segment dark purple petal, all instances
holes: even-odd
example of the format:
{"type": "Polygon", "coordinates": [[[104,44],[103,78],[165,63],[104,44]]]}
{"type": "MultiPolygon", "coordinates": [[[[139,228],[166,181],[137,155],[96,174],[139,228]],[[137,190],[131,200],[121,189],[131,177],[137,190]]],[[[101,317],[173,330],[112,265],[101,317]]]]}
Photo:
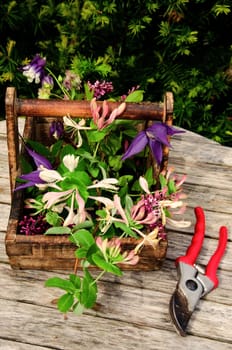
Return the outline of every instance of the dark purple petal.
{"type": "Polygon", "coordinates": [[[20,185],[16,187],[14,191],[21,190],[26,188],[35,186],[34,182],[29,181],[29,182],[21,184],[20,185]]]}
{"type": "Polygon", "coordinates": [[[36,54],[29,65],[29,66],[33,67],[34,71],[37,72],[42,71],[46,64],[46,59],[41,57],[39,54],[36,54]]]}
{"type": "Polygon", "coordinates": [[[179,130],[173,127],[174,126],[169,126],[165,124],[166,126],[167,131],[167,135],[171,135],[171,136],[178,133],[185,133],[185,131],[183,130],[179,130]]]}
{"type": "Polygon", "coordinates": [[[44,157],[40,155],[33,150],[29,149],[31,148],[26,147],[26,149],[29,154],[33,159],[38,169],[40,165],[41,165],[48,169],[53,169],[51,163],[44,157]]]}
{"type": "Polygon", "coordinates": [[[58,121],[53,121],[51,124],[49,131],[50,138],[52,136],[56,138],[57,139],[61,138],[63,135],[64,131],[64,127],[62,122],[58,121]]]}
{"type": "Polygon", "coordinates": [[[44,183],[44,181],[39,177],[40,171],[38,170],[34,171],[33,171],[27,174],[24,174],[20,176],[20,180],[21,179],[33,182],[34,184],[39,183],[44,183]]]}
{"type": "Polygon", "coordinates": [[[158,165],[160,165],[162,161],[163,152],[162,147],[162,143],[158,142],[160,141],[149,139],[149,145],[151,149],[153,156],[156,160],[158,165]]]}
{"type": "Polygon", "coordinates": [[[148,138],[145,131],[140,131],[136,137],[135,137],[125,153],[122,158],[122,160],[124,160],[142,151],[148,143],[148,138]]]}
{"type": "Polygon", "coordinates": [[[15,191],[18,190],[24,189],[28,187],[32,187],[36,185],[37,184],[43,184],[44,182],[39,176],[40,171],[38,170],[34,171],[31,171],[33,172],[26,174],[22,174],[19,178],[23,180],[25,180],[28,182],[19,185],[19,186],[16,187],[15,191]]]}
{"type": "Polygon", "coordinates": [[[47,85],[51,87],[55,86],[54,85],[54,82],[52,77],[49,75],[46,75],[42,76],[41,83],[43,87],[43,85],[47,85]]]}
{"type": "Polygon", "coordinates": [[[166,146],[170,147],[170,144],[167,138],[167,131],[166,124],[162,123],[154,123],[151,127],[147,128],[146,131],[148,138],[152,140],[156,140],[163,144],[167,145],[166,146]]]}

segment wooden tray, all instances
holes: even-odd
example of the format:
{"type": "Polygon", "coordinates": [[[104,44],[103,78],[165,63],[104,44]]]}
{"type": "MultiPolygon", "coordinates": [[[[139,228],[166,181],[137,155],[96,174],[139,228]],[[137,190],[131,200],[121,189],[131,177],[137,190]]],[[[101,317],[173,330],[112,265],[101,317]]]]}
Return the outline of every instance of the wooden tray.
{"type": "MultiPolygon", "coordinates": [[[[23,209],[24,195],[23,191],[18,191],[14,192],[16,177],[21,174],[20,170],[19,159],[21,146],[19,141],[18,128],[18,116],[26,116],[23,137],[40,141],[44,139],[48,125],[53,119],[61,118],[68,114],[72,117],[90,118],[90,112],[89,101],[74,101],[52,100],[28,99],[17,99],[15,88],[7,88],[5,101],[6,105],[7,136],[9,161],[10,183],[12,198],[12,205],[5,240],[6,251],[12,268],[21,269],[43,269],[48,270],[73,269],[76,262],[74,255],[76,248],[69,240],[68,236],[62,235],[52,236],[36,235],[26,236],[18,233],[18,224],[23,216],[23,209]]],[[[119,117],[126,119],[157,120],[165,122],[168,125],[172,125],[173,117],[173,98],[172,93],[165,93],[164,103],[128,103],[125,112],[119,117]]],[[[120,266],[124,269],[137,270],[155,270],[160,268],[165,259],[168,244],[167,240],[162,240],[156,249],[148,244],[144,246],[140,253],[140,258],[139,262],[136,266],[126,265],[120,266]]],[[[155,169],[157,176],[161,170],[168,168],[168,147],[163,146],[163,160],[160,168],[155,169]]],[[[132,238],[125,238],[122,242],[122,249],[127,250],[132,248],[140,242],[132,238]]],[[[120,103],[114,102],[109,103],[111,109],[115,108],[120,103]]]]}

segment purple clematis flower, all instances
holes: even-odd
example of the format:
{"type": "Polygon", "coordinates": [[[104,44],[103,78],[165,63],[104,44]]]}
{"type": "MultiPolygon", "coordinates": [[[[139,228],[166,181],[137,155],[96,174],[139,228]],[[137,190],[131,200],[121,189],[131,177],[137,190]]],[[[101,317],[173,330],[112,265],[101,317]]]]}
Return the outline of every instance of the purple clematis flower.
{"type": "Polygon", "coordinates": [[[32,157],[37,168],[37,170],[33,171],[30,173],[21,175],[19,178],[23,180],[26,180],[27,182],[22,184],[18,186],[15,190],[20,190],[28,187],[35,186],[35,184],[43,184],[46,182],[41,179],[39,175],[41,170],[39,168],[42,166],[44,168],[52,170],[53,168],[50,162],[44,157],[40,155],[26,146],[25,147],[29,155],[32,157]]]}
{"type": "Polygon", "coordinates": [[[174,127],[166,125],[165,123],[157,122],[152,125],[145,130],[139,132],[137,136],[135,137],[125,153],[122,158],[122,161],[142,151],[148,143],[154,157],[160,166],[162,159],[162,145],[167,145],[165,146],[171,147],[167,137],[175,134],[185,132],[174,128],[174,127]]]}
{"type": "Polygon", "coordinates": [[[27,79],[29,83],[33,82],[34,79],[36,84],[40,83],[44,76],[45,75],[44,68],[46,64],[46,59],[41,57],[39,54],[36,54],[30,63],[26,65],[21,68],[22,71],[24,76],[26,76],[27,79]]]}

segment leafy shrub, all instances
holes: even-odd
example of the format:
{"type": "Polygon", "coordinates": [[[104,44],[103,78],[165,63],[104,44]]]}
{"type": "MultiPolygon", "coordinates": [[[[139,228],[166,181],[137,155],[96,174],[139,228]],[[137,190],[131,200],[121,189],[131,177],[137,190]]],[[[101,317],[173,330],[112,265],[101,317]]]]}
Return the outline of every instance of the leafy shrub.
{"type": "Polygon", "coordinates": [[[7,36],[1,35],[0,50],[0,83],[2,87],[1,100],[3,100],[5,87],[9,85],[17,86],[19,96],[35,96],[35,92],[28,86],[17,68],[36,53],[46,56],[51,69],[56,73],[61,72],[70,67],[91,80],[102,78],[110,79],[114,84],[116,96],[122,94],[133,86],[139,85],[145,92],[145,100],[161,100],[163,93],[168,90],[173,91],[175,100],[175,123],[214,139],[224,144],[231,145],[231,80],[231,42],[229,34],[232,29],[232,19],[231,4],[229,0],[220,1],[194,0],[169,0],[123,1],[95,0],[71,1],[45,0],[40,1],[28,0],[20,2],[6,0],[0,7],[1,18],[0,33],[6,32],[7,36]]]}

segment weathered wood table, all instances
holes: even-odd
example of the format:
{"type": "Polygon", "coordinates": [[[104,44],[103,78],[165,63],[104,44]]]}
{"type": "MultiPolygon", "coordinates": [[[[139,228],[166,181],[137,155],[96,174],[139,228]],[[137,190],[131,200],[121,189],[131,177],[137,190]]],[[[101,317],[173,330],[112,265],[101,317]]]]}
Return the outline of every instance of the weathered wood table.
{"type": "MultiPolygon", "coordinates": [[[[147,349],[192,349],[196,350],[209,349],[225,350],[232,349],[232,245],[231,241],[232,227],[232,149],[220,145],[203,137],[190,132],[173,137],[169,164],[175,167],[177,173],[186,173],[188,178],[184,187],[188,197],[188,207],[185,217],[193,222],[191,227],[182,231],[168,230],[169,244],[167,258],[161,270],[152,272],[126,272],[122,278],[106,276],[100,285],[98,301],[100,305],[97,310],[90,310],[80,317],[70,313],[66,319],[57,311],[54,301],[60,294],[59,290],[44,288],[44,281],[55,272],[33,271],[17,271],[10,268],[5,251],[4,239],[10,208],[10,198],[5,121],[0,121],[0,201],[1,205],[0,220],[0,306],[1,310],[0,325],[0,349],[8,350],[64,349],[93,350],[147,349]],[[170,321],[168,309],[170,297],[176,286],[177,276],[174,261],[176,257],[184,254],[191,240],[195,221],[193,207],[202,206],[205,211],[207,224],[204,245],[197,263],[206,264],[217,246],[218,230],[221,225],[226,225],[229,230],[229,240],[227,250],[218,269],[219,287],[201,300],[189,323],[187,338],[179,337],[170,321]]],[[[64,273],[54,273],[63,277],[64,273]]]]}

